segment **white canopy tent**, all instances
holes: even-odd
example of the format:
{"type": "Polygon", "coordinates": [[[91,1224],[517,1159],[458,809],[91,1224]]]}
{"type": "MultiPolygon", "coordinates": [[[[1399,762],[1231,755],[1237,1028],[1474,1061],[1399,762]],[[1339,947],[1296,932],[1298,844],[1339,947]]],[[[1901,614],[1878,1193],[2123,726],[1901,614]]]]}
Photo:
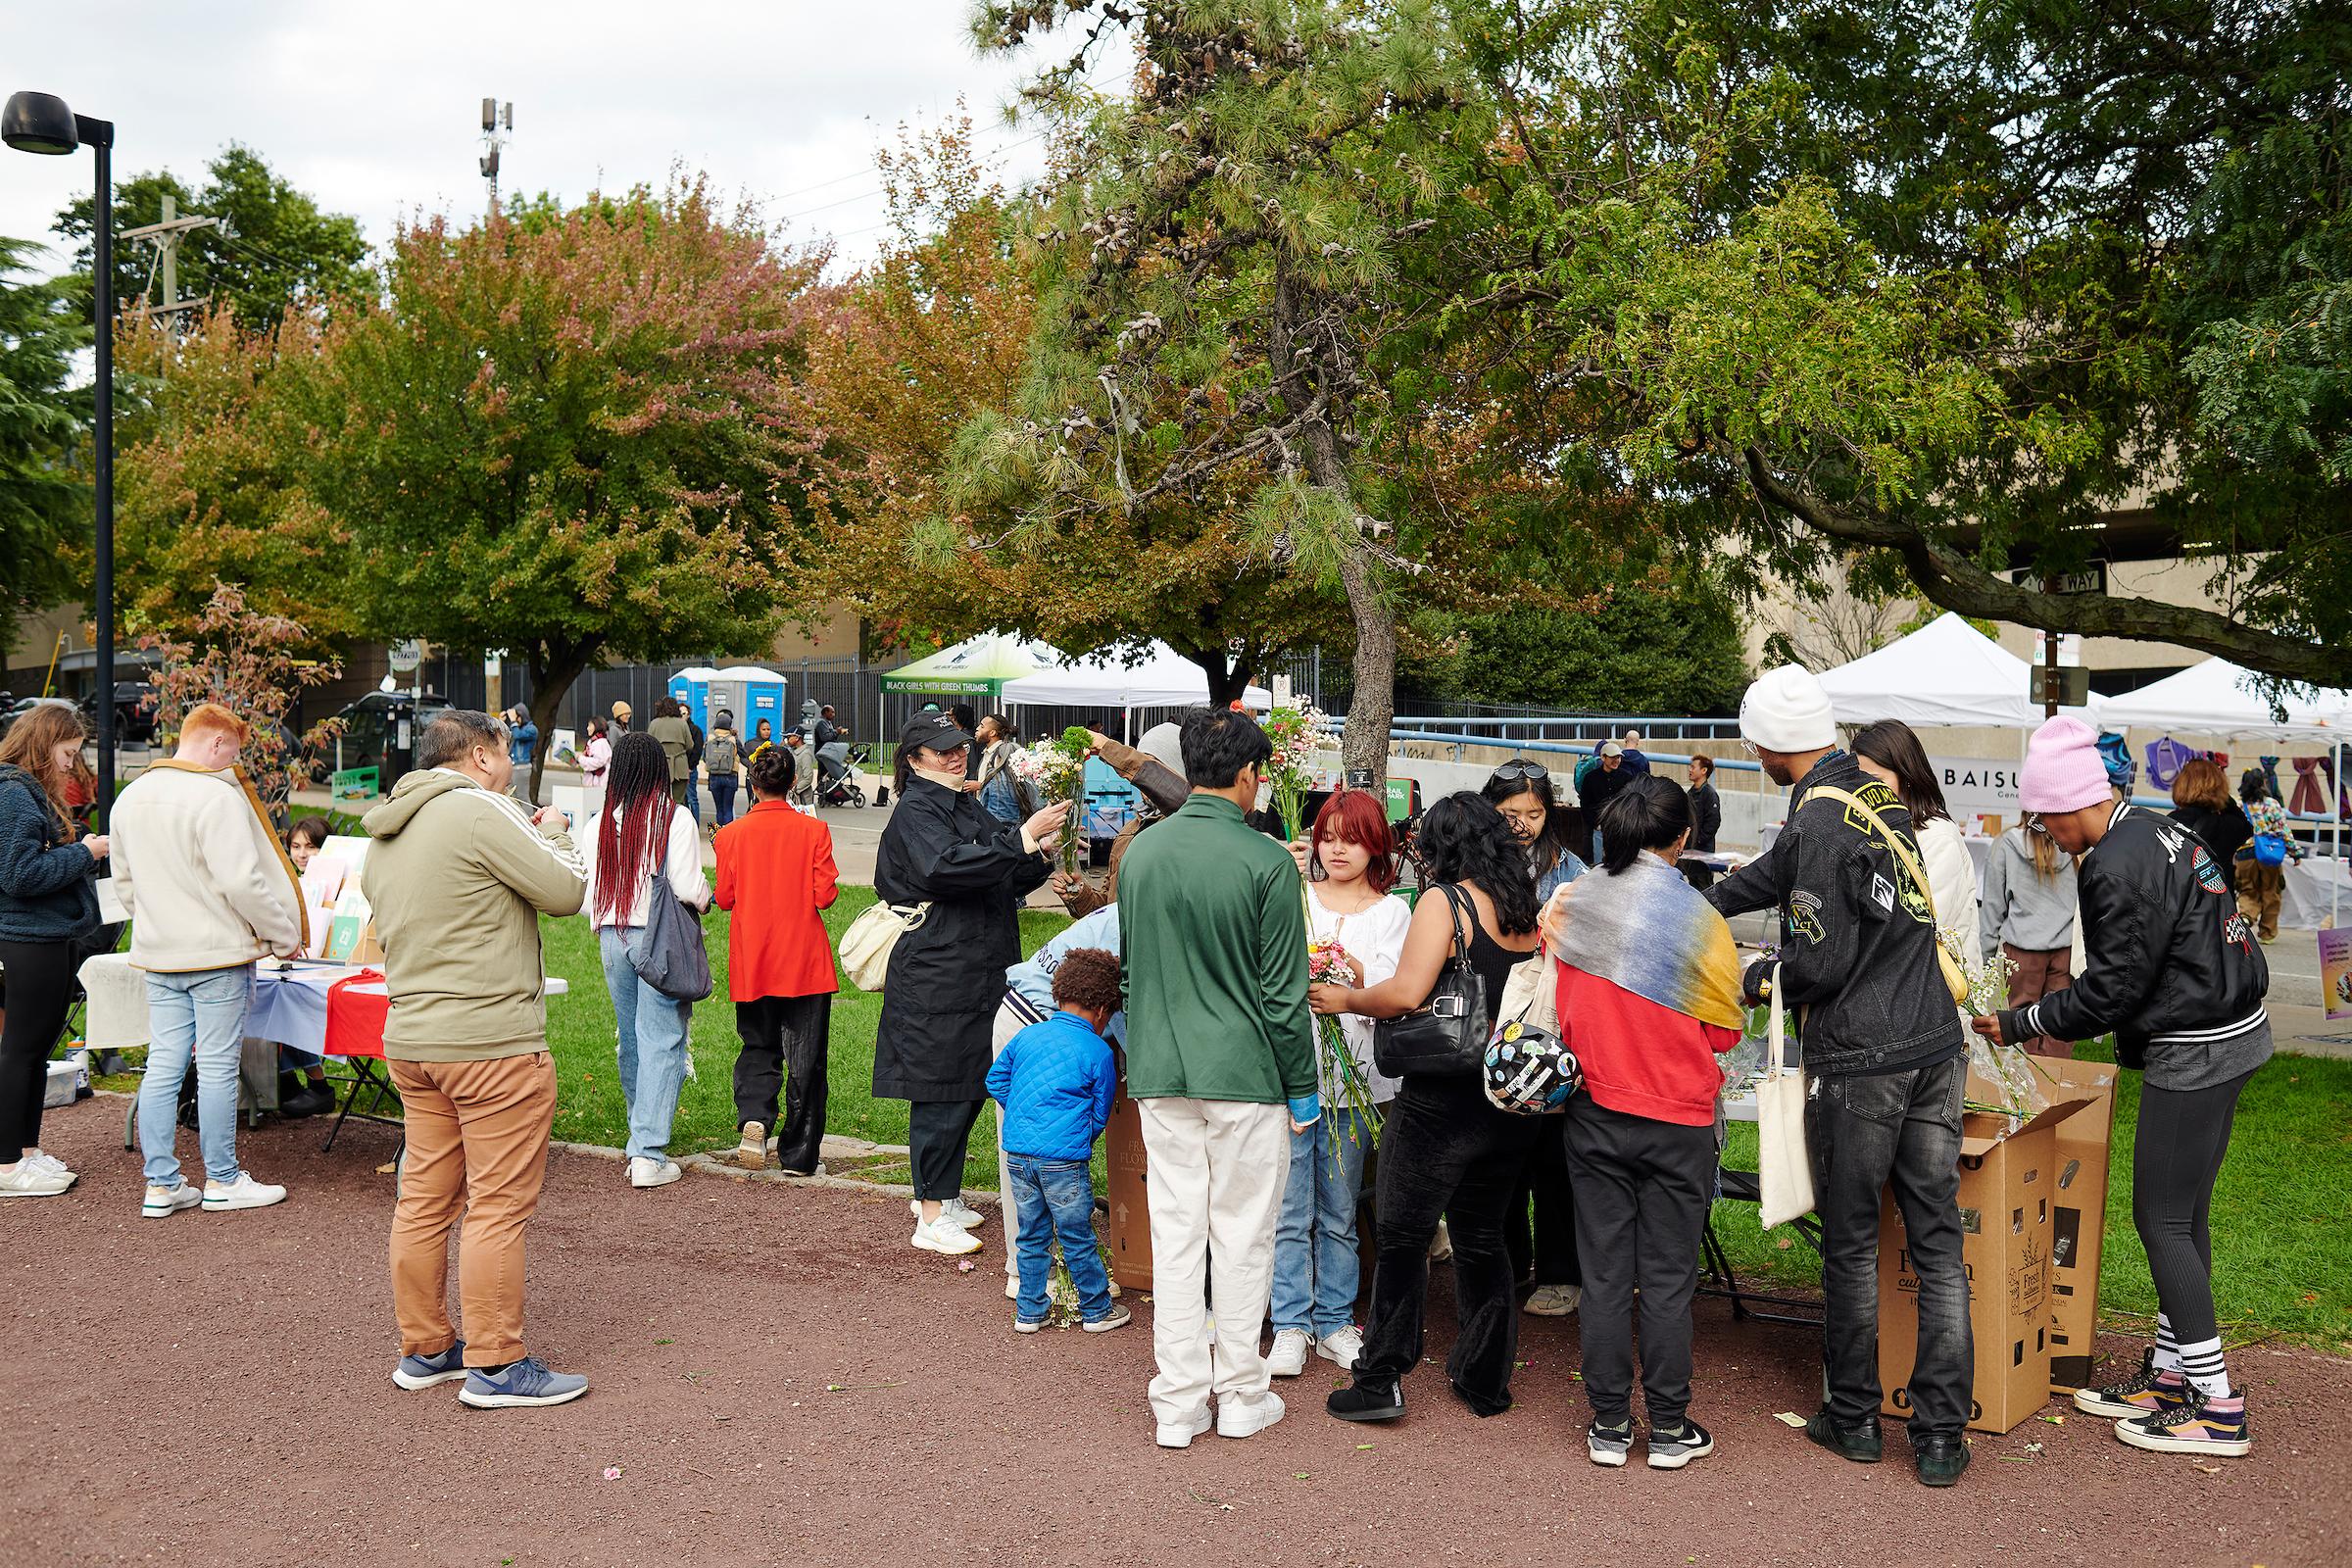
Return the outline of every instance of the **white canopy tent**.
{"type": "MultiPolygon", "coordinates": [[[[2101,709],[2101,723],[2115,731],[2131,727],[2179,730],[2198,738],[2320,742],[2333,749],[2336,779],[2342,778],[2343,747],[2352,726],[2352,691],[2296,686],[2281,691],[2282,719],[2275,716],[2272,702],[2258,692],[2253,673],[2217,656],[2140,689],[2107,701],[2101,709]]],[[[2330,801],[2335,858],[2342,857],[2342,823],[2330,801]]],[[[2337,923],[2339,888],[2330,876],[2330,925],[2337,923]]]]}
{"type": "MultiPolygon", "coordinates": [[[[1155,641],[1137,662],[1125,663],[1117,654],[1093,655],[1006,681],[1000,695],[1006,704],[1093,706],[1125,710],[1200,705],[1208,701],[1207,673],[1164,643],[1155,641]]],[[[1263,711],[1272,706],[1271,694],[1262,687],[1249,686],[1243,699],[1247,707],[1263,711]]]]}
{"type": "Polygon", "coordinates": [[[2030,728],[2042,721],[2041,706],[2030,700],[2031,664],[1984,635],[1957,613],[1947,612],[1918,630],[1863,658],[1822,673],[1819,678],[1830,697],[1836,718],[1843,724],[1897,719],[1909,724],[2030,728]]]}

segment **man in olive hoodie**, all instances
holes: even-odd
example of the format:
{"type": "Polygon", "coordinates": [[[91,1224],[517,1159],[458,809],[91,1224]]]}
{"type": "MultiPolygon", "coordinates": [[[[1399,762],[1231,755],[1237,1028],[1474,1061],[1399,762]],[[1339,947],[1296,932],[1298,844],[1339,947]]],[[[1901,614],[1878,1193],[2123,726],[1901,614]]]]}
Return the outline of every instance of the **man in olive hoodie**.
{"type": "Polygon", "coordinates": [[[1297,865],[1284,846],[1247,825],[1271,749],[1262,728],[1245,713],[1198,709],[1183,723],[1180,746],[1192,794],[1182,808],[1134,843],[1123,863],[1119,913],[1127,971],[1127,1092],[1138,1103],[1146,1151],[1154,1279],[1156,1374],[1149,1389],[1160,1446],[1182,1448],[1208,1426],[1212,1391],[1220,1436],[1246,1439],[1282,1418],[1258,1343],[1270,1294],[1274,1233],[1290,1160],[1291,1138],[1319,1114],[1313,1022],[1306,1003],[1306,913],[1297,865]],[[1205,1296],[1212,1281],[1218,1332],[1209,1344],[1205,1296]]]}
{"type": "Polygon", "coordinates": [[[390,1002],[384,1039],[388,1069],[405,1104],[407,1148],[390,1242],[390,1265],[403,1352],[393,1381],[409,1390],[463,1378],[460,1401],[479,1408],[562,1403],[586,1392],[585,1378],[554,1372],[523,1349],[523,1230],[540,1197],[556,1102],[556,1075],[545,1044],[544,976],[538,914],[575,915],[586,893],[585,863],[552,806],[534,815],[507,793],[514,771],[507,726],[482,711],[449,710],[424,727],[417,746],[418,767],[363,819],[372,843],[361,876],[381,944],[390,1002]],[[447,1312],[448,1237],[463,1211],[459,1291],[467,1340],[460,1340],[447,1312]]]}

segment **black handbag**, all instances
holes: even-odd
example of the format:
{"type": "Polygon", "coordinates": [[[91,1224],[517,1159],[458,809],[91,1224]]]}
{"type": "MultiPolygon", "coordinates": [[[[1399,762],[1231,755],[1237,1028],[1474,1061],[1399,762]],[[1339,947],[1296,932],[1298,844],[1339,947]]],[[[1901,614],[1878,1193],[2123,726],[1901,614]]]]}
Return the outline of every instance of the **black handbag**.
{"type": "Polygon", "coordinates": [[[627,942],[627,957],[641,980],[664,997],[690,1004],[707,999],[714,988],[700,917],[679,899],[667,876],[666,825],[662,864],[647,893],[646,924],[627,942]]]}
{"type": "Polygon", "coordinates": [[[1491,1029],[1491,1013],[1483,982],[1469,958],[1463,923],[1465,897],[1452,885],[1442,883],[1438,889],[1447,900],[1453,923],[1452,952],[1423,1006],[1392,1019],[1377,1020],[1374,1029],[1374,1058],[1377,1069],[1386,1076],[1467,1076],[1483,1073],[1491,1029]]]}

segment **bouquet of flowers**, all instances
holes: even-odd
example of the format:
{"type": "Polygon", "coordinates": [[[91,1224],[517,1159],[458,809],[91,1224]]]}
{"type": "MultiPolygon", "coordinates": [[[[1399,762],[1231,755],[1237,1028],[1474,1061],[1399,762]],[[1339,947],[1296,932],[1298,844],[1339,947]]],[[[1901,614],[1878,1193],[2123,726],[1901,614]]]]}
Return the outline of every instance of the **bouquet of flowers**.
{"type": "MultiPolygon", "coordinates": [[[[2020,1047],[2001,1045],[1971,1032],[1969,1037],[1970,1084],[1963,1105],[1966,1110],[2001,1115],[2009,1120],[2011,1132],[2047,1107],[2048,1099],[2036,1077],[2043,1073],[2020,1047]]],[[[1938,934],[1946,949],[1959,963],[1969,982],[1969,993],[1962,1004],[1972,1016],[1988,1016],[2007,1005],[2009,980],[2017,967],[2004,952],[1980,964],[1970,951],[1972,934],[1955,926],[1938,934]]]]}
{"type": "MultiPolygon", "coordinates": [[[[1372,1138],[1374,1108],[1368,1080],[1349,1048],[1338,1017],[1315,1015],[1316,1036],[1322,1070],[1320,1077],[1333,1086],[1333,1103],[1323,1107],[1326,1115],[1347,1117],[1343,1132],[1351,1145],[1372,1138]]],[[[1339,944],[1310,942],[1308,982],[1312,985],[1327,984],[1351,987],[1357,983],[1348,954],[1339,944]]],[[[1333,1144],[1335,1172],[1342,1169],[1337,1139],[1333,1144]]]]}
{"type": "Polygon", "coordinates": [[[1084,761],[1094,743],[1085,728],[1071,725],[1057,737],[1050,737],[1014,752],[1007,764],[1017,779],[1027,786],[1040,808],[1064,799],[1072,802],[1072,808],[1064,823],[1055,848],[1060,870],[1075,873],[1083,847],[1084,761]]]}
{"type": "Polygon", "coordinates": [[[1265,769],[1278,816],[1282,821],[1287,839],[1297,840],[1301,827],[1304,799],[1314,780],[1312,761],[1315,752],[1329,742],[1333,727],[1329,716],[1310,705],[1273,708],[1261,721],[1273,749],[1265,769]]]}

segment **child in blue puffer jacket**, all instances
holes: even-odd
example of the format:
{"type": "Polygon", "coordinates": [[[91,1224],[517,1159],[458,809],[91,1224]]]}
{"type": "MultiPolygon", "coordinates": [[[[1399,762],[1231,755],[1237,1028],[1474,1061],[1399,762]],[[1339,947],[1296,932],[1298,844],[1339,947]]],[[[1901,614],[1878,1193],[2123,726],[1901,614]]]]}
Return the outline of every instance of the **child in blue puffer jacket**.
{"type": "Polygon", "coordinates": [[[1058,1234],[1086,1331],[1102,1332],[1128,1324],[1131,1314],[1112,1300],[1093,1224],[1094,1199],[1090,1168],[1093,1145],[1107,1123],[1116,1087],[1116,1067],[1102,1032],[1122,1004],[1119,958],[1101,949],[1077,949],[1063,956],[1053,977],[1054,1015],[1017,1033],[995,1061],[986,1080],[989,1094],[1003,1105],[1001,1135],[1017,1213],[1019,1283],[1014,1329],[1035,1334],[1048,1320],[1052,1243],[1058,1234]]]}

